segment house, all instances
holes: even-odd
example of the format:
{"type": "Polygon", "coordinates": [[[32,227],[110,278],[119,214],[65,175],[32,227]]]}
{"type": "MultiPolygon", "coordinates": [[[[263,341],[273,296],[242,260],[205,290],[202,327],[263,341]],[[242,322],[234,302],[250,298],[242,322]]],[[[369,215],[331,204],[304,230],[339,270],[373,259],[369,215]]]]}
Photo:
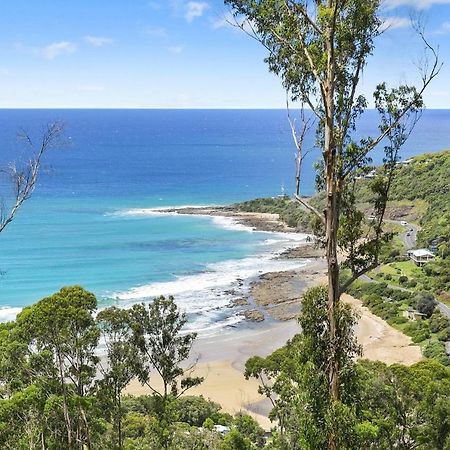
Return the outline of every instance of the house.
{"type": "Polygon", "coordinates": [[[435,257],[433,253],[427,249],[417,249],[413,250],[408,250],[407,254],[410,258],[416,265],[420,267],[427,263],[428,262],[434,260],[435,257]]]}
{"type": "Polygon", "coordinates": [[[376,174],[376,170],[374,170],[376,169],[372,170],[365,175],[364,178],[368,179],[372,179],[375,178],[376,174]]]}
{"type": "Polygon", "coordinates": [[[408,320],[415,321],[422,320],[425,316],[425,314],[419,312],[419,311],[412,309],[408,309],[403,312],[403,316],[407,318],[408,320]]]}

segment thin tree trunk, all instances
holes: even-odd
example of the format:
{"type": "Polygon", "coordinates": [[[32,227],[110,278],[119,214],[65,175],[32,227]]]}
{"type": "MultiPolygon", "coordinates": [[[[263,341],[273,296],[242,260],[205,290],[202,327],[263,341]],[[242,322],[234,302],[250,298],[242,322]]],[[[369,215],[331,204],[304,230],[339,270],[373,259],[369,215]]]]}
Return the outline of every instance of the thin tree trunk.
{"type": "MultiPolygon", "coordinates": [[[[324,137],[324,156],[327,194],[326,207],[326,252],[328,271],[328,317],[330,329],[330,359],[328,372],[330,396],[333,401],[340,401],[339,364],[337,357],[336,347],[338,332],[336,324],[336,306],[339,299],[339,269],[337,257],[337,232],[339,224],[337,181],[336,173],[337,169],[337,153],[334,131],[334,116],[335,112],[334,99],[334,79],[335,75],[334,58],[334,23],[327,25],[325,42],[327,57],[327,68],[326,79],[323,85],[323,91],[325,112],[324,137]]],[[[335,429],[330,429],[328,437],[328,450],[338,450],[335,429]]],[[[329,0],[327,6],[331,11],[335,6],[333,0],[329,0]]]]}
{"type": "Polygon", "coordinates": [[[93,449],[92,448],[92,446],[90,436],[90,431],[86,415],[83,408],[80,408],[80,412],[83,420],[86,434],[86,445],[88,449],[89,450],[93,449]]]}
{"type": "Polygon", "coordinates": [[[64,376],[63,374],[63,370],[61,358],[59,351],[57,351],[57,355],[60,375],[60,380],[62,388],[63,394],[63,411],[66,428],[67,432],[68,444],[68,450],[73,450],[72,439],[72,433],[70,421],[70,417],[68,412],[67,401],[67,396],[64,376]]]}
{"type": "Polygon", "coordinates": [[[118,425],[118,437],[119,449],[122,450],[122,419],[121,400],[121,396],[119,392],[118,395],[118,425]]]}

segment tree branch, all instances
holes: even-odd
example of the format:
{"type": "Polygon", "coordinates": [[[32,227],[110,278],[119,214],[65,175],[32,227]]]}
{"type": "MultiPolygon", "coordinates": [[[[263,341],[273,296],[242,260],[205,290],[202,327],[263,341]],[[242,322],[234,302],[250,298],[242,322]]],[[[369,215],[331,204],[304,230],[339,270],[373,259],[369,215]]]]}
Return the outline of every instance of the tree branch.
{"type": "Polygon", "coordinates": [[[304,200],[304,199],[297,195],[294,195],[294,199],[299,203],[306,208],[311,212],[317,216],[324,225],[325,225],[325,219],[323,215],[315,208],[304,200]]]}

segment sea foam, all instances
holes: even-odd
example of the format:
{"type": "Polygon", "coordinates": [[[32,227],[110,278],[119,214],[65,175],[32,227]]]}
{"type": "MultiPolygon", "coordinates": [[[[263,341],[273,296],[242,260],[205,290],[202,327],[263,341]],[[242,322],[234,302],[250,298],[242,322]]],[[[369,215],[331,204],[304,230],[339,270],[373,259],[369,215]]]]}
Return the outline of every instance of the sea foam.
{"type": "MultiPolygon", "coordinates": [[[[111,293],[109,297],[121,306],[127,308],[138,302],[150,302],[154,298],[161,295],[173,295],[180,309],[187,313],[189,321],[187,328],[198,332],[204,335],[215,333],[224,328],[233,327],[243,319],[236,309],[227,307],[235,300],[247,296],[251,281],[261,275],[270,272],[293,270],[304,266],[310,261],[297,259],[280,259],[279,256],[283,251],[296,246],[307,239],[307,235],[298,233],[273,232],[257,231],[252,228],[239,224],[233,217],[212,216],[204,215],[211,220],[213,225],[234,231],[248,231],[268,236],[260,244],[257,253],[242,259],[233,259],[210,264],[200,273],[178,276],[173,280],[165,282],[156,282],[134,287],[127,290],[111,293]]],[[[138,215],[167,214],[159,209],[129,210],[128,214],[138,215]]]]}

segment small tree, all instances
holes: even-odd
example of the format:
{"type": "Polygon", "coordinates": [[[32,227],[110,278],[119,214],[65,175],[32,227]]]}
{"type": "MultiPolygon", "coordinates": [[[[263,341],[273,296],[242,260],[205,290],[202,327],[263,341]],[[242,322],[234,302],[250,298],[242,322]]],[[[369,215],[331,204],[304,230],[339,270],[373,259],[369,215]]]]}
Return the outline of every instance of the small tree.
{"type": "Polygon", "coordinates": [[[41,300],[35,304],[24,309],[18,316],[16,321],[22,335],[28,340],[30,351],[50,356],[51,363],[56,369],[66,431],[66,448],[70,450],[85,445],[88,449],[92,448],[91,432],[87,412],[89,405],[88,396],[91,392],[95,375],[98,358],[95,353],[99,338],[99,331],[93,317],[97,304],[95,296],[91,293],[78,286],[63,288],[55,294],[41,300]]]}
{"type": "Polygon", "coordinates": [[[302,332],[285,346],[266,358],[252,357],[246,363],[246,377],[256,377],[261,383],[260,392],[270,398],[274,407],[270,417],[277,420],[280,428],[280,434],[276,438],[279,448],[288,448],[293,450],[326,448],[329,433],[333,433],[336,442],[344,448],[353,448],[348,444],[357,438],[356,426],[358,421],[353,404],[358,395],[358,388],[355,375],[355,357],[361,354],[361,349],[357,344],[353,329],[356,319],[348,305],[339,304],[337,318],[342,337],[337,352],[342,373],[342,403],[335,404],[328,394],[328,357],[332,343],[327,308],[327,290],[325,286],[309,289],[302,297],[302,309],[299,320],[302,332]]]}
{"type": "Polygon", "coordinates": [[[182,329],[186,323],[186,315],[180,313],[172,296],[166,298],[162,296],[155,299],[147,308],[144,304],[134,305],[130,312],[130,321],[134,336],[134,343],[139,351],[140,357],[138,373],[138,377],[141,383],[149,387],[158,403],[158,416],[159,424],[158,435],[162,448],[169,448],[170,444],[171,427],[173,420],[171,409],[172,402],[189,389],[201,383],[203,378],[190,376],[192,366],[185,370],[180,364],[188,359],[196,333],[183,333],[182,329]],[[162,380],[162,392],[157,387],[153,381],[153,376],[156,372],[162,380]]]}
{"type": "Polygon", "coordinates": [[[428,292],[420,292],[415,298],[417,310],[428,318],[431,317],[438,303],[432,294],[428,292]]]}
{"type": "Polygon", "coordinates": [[[104,378],[99,381],[100,388],[106,393],[106,397],[112,400],[112,405],[114,448],[123,449],[123,442],[122,421],[124,413],[122,407],[122,392],[130,382],[136,375],[137,371],[136,363],[138,358],[138,350],[133,343],[133,333],[130,324],[130,316],[129,311],[115,307],[111,307],[99,312],[97,316],[97,322],[107,350],[107,355],[108,359],[106,367],[100,364],[100,370],[104,378]]]}

